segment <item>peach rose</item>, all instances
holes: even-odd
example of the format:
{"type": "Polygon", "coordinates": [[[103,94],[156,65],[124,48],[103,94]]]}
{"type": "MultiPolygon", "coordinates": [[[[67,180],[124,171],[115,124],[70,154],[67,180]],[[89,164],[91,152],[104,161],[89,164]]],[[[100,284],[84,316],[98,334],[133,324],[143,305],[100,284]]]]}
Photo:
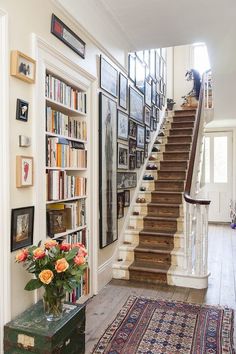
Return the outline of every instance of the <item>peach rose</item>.
{"type": "Polygon", "coordinates": [[[83,265],[87,262],[86,261],[85,257],[81,255],[77,255],[74,259],[75,264],[79,266],[82,265],[83,265]]]}
{"type": "Polygon", "coordinates": [[[84,246],[81,242],[77,242],[77,243],[72,244],[72,248],[78,247],[76,248],[84,247],[84,246]]]}
{"type": "Polygon", "coordinates": [[[60,243],[60,248],[61,250],[66,252],[70,250],[71,246],[71,244],[64,242],[61,244],[60,243]]]}
{"type": "Polygon", "coordinates": [[[45,252],[42,248],[38,247],[40,248],[36,248],[33,252],[33,255],[35,259],[41,259],[45,257],[45,252]]]}
{"type": "Polygon", "coordinates": [[[55,266],[55,268],[58,274],[59,273],[64,272],[68,269],[69,265],[65,258],[60,258],[62,259],[57,260],[55,266]]]}
{"type": "Polygon", "coordinates": [[[40,272],[42,273],[39,274],[39,278],[42,283],[46,284],[50,284],[54,276],[52,271],[47,269],[40,272]]]}
{"type": "Polygon", "coordinates": [[[16,256],[16,261],[19,262],[24,262],[27,258],[28,256],[28,252],[29,253],[27,249],[24,249],[20,251],[16,256]]]}
{"type": "Polygon", "coordinates": [[[58,245],[58,242],[57,241],[52,239],[49,239],[45,241],[44,245],[46,249],[49,249],[53,247],[58,245]]]}
{"type": "Polygon", "coordinates": [[[76,248],[75,247],[79,248],[78,253],[78,255],[87,256],[87,254],[88,254],[86,249],[84,245],[81,243],[77,243],[73,244],[72,248],[76,248]]]}

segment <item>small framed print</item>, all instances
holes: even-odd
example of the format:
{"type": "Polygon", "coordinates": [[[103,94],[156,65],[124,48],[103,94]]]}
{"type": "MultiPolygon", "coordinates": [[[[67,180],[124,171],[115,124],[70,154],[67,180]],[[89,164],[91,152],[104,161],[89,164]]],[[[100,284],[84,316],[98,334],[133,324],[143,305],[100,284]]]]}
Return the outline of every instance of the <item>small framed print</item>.
{"type": "Polygon", "coordinates": [[[123,218],[124,216],[124,192],[118,192],[117,195],[117,219],[123,218]]]}
{"type": "Polygon", "coordinates": [[[122,140],[126,140],[127,142],[128,138],[129,122],[128,115],[122,111],[121,110],[117,110],[117,138],[122,140]]]}
{"type": "Polygon", "coordinates": [[[137,147],[143,149],[144,149],[145,139],[145,128],[142,126],[138,125],[137,128],[137,147]]]}
{"type": "Polygon", "coordinates": [[[146,135],[146,142],[150,142],[150,128],[148,127],[146,127],[146,132],[145,137],[146,135]]]}
{"type": "Polygon", "coordinates": [[[136,57],[134,55],[130,54],[129,53],[128,62],[128,69],[129,77],[134,83],[136,79],[136,57]]]}
{"type": "Polygon", "coordinates": [[[152,101],[152,88],[151,84],[146,81],[145,82],[145,103],[150,107],[151,107],[152,101]]]}
{"type": "Polygon", "coordinates": [[[136,168],[140,168],[141,166],[141,151],[136,151],[136,168]]]}
{"type": "Polygon", "coordinates": [[[28,187],[33,186],[33,157],[25,156],[17,156],[16,159],[16,186],[17,188],[28,187]]]}
{"type": "Polygon", "coordinates": [[[49,236],[53,236],[58,233],[61,233],[66,231],[66,214],[65,210],[48,210],[47,213],[47,231],[49,236]]]}
{"type": "Polygon", "coordinates": [[[119,106],[127,110],[128,106],[128,81],[127,77],[125,77],[121,72],[119,75],[119,106]]]}
{"type": "Polygon", "coordinates": [[[101,56],[100,59],[100,85],[101,89],[102,89],[113,96],[117,98],[118,94],[118,71],[107,61],[101,56]]]}
{"type": "Polygon", "coordinates": [[[153,132],[154,128],[154,117],[151,117],[150,120],[150,131],[153,132]]]}
{"type": "Polygon", "coordinates": [[[156,131],[157,129],[157,121],[155,119],[153,122],[153,130],[156,131]]]}
{"type": "Polygon", "coordinates": [[[135,172],[117,172],[117,189],[126,189],[135,188],[137,185],[137,173],[135,172]]]}
{"type": "Polygon", "coordinates": [[[130,190],[124,190],[124,207],[129,207],[130,205],[130,190]]]}
{"type": "Polygon", "coordinates": [[[144,164],[144,151],[141,151],[141,164],[144,164]]]}
{"type": "Polygon", "coordinates": [[[135,85],[143,94],[145,91],[145,79],[146,77],[145,66],[137,57],[136,60],[136,76],[135,85]]]}
{"type": "Polygon", "coordinates": [[[144,153],[144,157],[147,158],[148,156],[148,143],[145,143],[144,153]]]}
{"type": "Polygon", "coordinates": [[[129,89],[129,113],[130,117],[137,121],[141,123],[143,123],[143,95],[142,95],[131,87],[129,89]]]}
{"type": "Polygon", "coordinates": [[[137,138],[137,125],[134,121],[130,120],[129,121],[129,136],[135,139],[137,138]]]}
{"type": "Polygon", "coordinates": [[[10,71],[11,75],[17,77],[17,78],[29,83],[33,83],[35,82],[36,62],[35,60],[19,51],[12,51],[11,54],[11,67],[10,71]]]}
{"type": "Polygon", "coordinates": [[[16,119],[19,120],[26,122],[28,121],[28,117],[29,103],[23,100],[19,99],[17,99],[16,115],[16,119]]]}
{"type": "Polygon", "coordinates": [[[145,125],[150,126],[150,113],[151,113],[149,108],[145,106],[144,109],[144,121],[145,125]]]}
{"type": "Polygon", "coordinates": [[[129,154],[130,154],[134,155],[136,152],[136,140],[130,138],[129,141],[129,154]]]}
{"type": "Polygon", "coordinates": [[[157,94],[156,89],[156,83],[153,79],[152,81],[151,86],[151,100],[152,104],[156,104],[156,92],[157,94]]]}
{"type": "Polygon", "coordinates": [[[14,209],[12,209],[11,216],[11,252],[12,252],[18,249],[29,246],[33,244],[33,238],[34,216],[34,206],[29,206],[31,207],[26,207],[14,209]]]}
{"type": "Polygon", "coordinates": [[[118,143],[117,146],[117,168],[120,169],[128,169],[128,155],[129,157],[128,150],[128,146],[120,143],[118,143]]]}
{"type": "Polygon", "coordinates": [[[134,155],[129,155],[129,170],[134,170],[136,167],[136,156],[134,155]]]}

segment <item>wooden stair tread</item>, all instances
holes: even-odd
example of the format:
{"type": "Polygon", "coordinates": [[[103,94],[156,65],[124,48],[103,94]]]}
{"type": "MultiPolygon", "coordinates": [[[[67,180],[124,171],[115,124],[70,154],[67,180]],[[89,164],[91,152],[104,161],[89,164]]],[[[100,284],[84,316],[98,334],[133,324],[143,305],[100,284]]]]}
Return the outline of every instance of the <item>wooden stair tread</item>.
{"type": "MultiPolygon", "coordinates": [[[[176,159],[174,160],[170,160],[166,159],[166,160],[159,161],[162,163],[162,162],[166,163],[170,163],[171,161],[171,163],[175,162],[179,162],[182,163],[180,162],[186,163],[186,160],[180,160],[176,159]]],[[[186,169],[185,170],[186,172],[186,169]]]]}
{"type": "MultiPolygon", "coordinates": [[[[181,138],[179,137],[184,138],[189,138],[190,136],[191,135],[186,135],[182,134],[184,135],[175,135],[177,136],[173,135],[167,137],[170,138],[168,137],[174,138],[172,137],[177,138],[181,138]]],[[[171,130],[176,130],[177,128],[175,128],[171,130]]],[[[184,128],[186,129],[193,129],[191,128],[184,128]]],[[[178,128],[180,131],[180,129],[184,129],[182,128],[178,128]]]]}
{"type": "Polygon", "coordinates": [[[188,153],[189,155],[190,151],[188,150],[176,150],[174,151],[164,151],[163,154],[175,154],[184,153],[188,153]]]}
{"type": "Polygon", "coordinates": [[[156,182],[160,182],[173,183],[173,182],[176,183],[183,183],[184,180],[178,180],[180,179],[177,180],[173,179],[169,180],[165,178],[166,179],[161,179],[160,176],[157,180],[153,180],[156,182]]]}
{"type": "Polygon", "coordinates": [[[161,264],[163,265],[158,264],[157,268],[156,266],[155,268],[153,263],[150,264],[146,262],[135,262],[128,268],[131,270],[137,271],[141,271],[153,273],[161,273],[166,274],[170,266],[167,264],[161,264]]]}
{"type": "Polygon", "coordinates": [[[161,221],[177,221],[176,218],[177,217],[165,217],[151,216],[147,215],[142,219],[146,220],[161,221]]]}
{"type": "Polygon", "coordinates": [[[167,237],[174,238],[175,233],[165,232],[150,231],[150,230],[143,229],[143,230],[139,232],[139,235],[147,235],[154,236],[167,237]]]}
{"type": "Polygon", "coordinates": [[[169,142],[165,144],[161,144],[165,146],[168,145],[172,146],[181,145],[191,145],[191,143],[189,142],[185,142],[173,143],[169,142]]]}
{"type": "Polygon", "coordinates": [[[161,191],[157,191],[153,190],[155,191],[151,191],[151,193],[158,194],[156,193],[164,194],[168,193],[169,194],[174,194],[183,195],[183,192],[175,191],[165,191],[159,190],[161,191]]]}
{"type": "Polygon", "coordinates": [[[135,248],[135,252],[149,253],[156,254],[167,254],[169,255],[173,249],[173,247],[170,248],[166,247],[157,246],[157,247],[152,246],[152,248],[151,248],[147,246],[139,246],[135,248]]]}
{"type": "MultiPolygon", "coordinates": [[[[167,169],[167,171],[164,167],[158,170],[158,171],[170,173],[171,172],[185,172],[188,170],[184,169],[176,169],[172,171],[171,171],[167,169]]],[[[169,161],[169,160],[165,160],[165,162],[168,161],[169,161]]],[[[173,160],[170,160],[171,161],[173,162],[173,160]]]]}
{"type": "Polygon", "coordinates": [[[167,207],[174,208],[179,207],[179,204],[175,203],[177,204],[172,203],[174,204],[166,203],[151,202],[147,204],[147,206],[162,207],[167,207]]]}

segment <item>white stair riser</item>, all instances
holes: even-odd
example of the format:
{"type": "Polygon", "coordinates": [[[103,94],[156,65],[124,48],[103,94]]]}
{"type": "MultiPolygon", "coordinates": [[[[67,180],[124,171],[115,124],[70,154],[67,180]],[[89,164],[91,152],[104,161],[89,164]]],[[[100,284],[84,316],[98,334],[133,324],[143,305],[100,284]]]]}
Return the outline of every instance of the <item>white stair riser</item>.
{"type": "Polygon", "coordinates": [[[116,279],[122,279],[129,280],[129,272],[128,270],[120,269],[114,269],[113,267],[113,278],[116,279]]]}
{"type": "Polygon", "coordinates": [[[130,226],[133,227],[135,228],[133,229],[142,229],[143,227],[143,220],[141,219],[136,218],[132,216],[130,218],[130,226]]]}
{"type": "MultiPolygon", "coordinates": [[[[142,184],[142,186],[146,188],[146,191],[153,191],[155,189],[155,185],[154,181],[143,181],[142,184]]],[[[151,174],[153,173],[148,173],[151,174]]]]}
{"type": "Polygon", "coordinates": [[[124,240],[124,241],[134,243],[138,243],[139,241],[139,235],[137,234],[133,234],[125,233],[124,240]]]}
{"type": "Polygon", "coordinates": [[[151,193],[149,192],[145,193],[139,193],[138,198],[145,198],[146,200],[146,202],[151,202],[151,193]]]}
{"type": "Polygon", "coordinates": [[[120,248],[119,253],[119,258],[123,260],[124,261],[129,261],[133,262],[134,260],[134,251],[132,250],[133,251],[127,250],[121,250],[120,248]]]}
{"type": "Polygon", "coordinates": [[[184,246],[184,238],[180,237],[174,237],[174,247],[177,248],[183,248],[184,246]]]}
{"type": "Polygon", "coordinates": [[[141,214],[146,215],[147,213],[147,208],[146,204],[144,207],[142,204],[143,203],[138,203],[140,204],[136,204],[133,209],[133,211],[138,212],[141,214]]]}
{"type": "Polygon", "coordinates": [[[171,254],[171,265],[177,266],[179,267],[183,267],[184,265],[184,259],[183,255],[179,255],[171,254]]]}

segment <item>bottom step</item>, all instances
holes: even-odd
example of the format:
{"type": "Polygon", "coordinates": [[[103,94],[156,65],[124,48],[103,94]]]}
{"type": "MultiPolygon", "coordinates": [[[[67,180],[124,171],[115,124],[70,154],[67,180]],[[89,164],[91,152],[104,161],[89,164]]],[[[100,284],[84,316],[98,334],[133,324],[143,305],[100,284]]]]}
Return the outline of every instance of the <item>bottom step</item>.
{"type": "Polygon", "coordinates": [[[129,279],[132,280],[150,283],[156,284],[161,283],[167,283],[167,272],[169,268],[168,264],[167,266],[163,265],[163,266],[154,267],[153,264],[142,263],[134,262],[129,268],[129,279]]]}

